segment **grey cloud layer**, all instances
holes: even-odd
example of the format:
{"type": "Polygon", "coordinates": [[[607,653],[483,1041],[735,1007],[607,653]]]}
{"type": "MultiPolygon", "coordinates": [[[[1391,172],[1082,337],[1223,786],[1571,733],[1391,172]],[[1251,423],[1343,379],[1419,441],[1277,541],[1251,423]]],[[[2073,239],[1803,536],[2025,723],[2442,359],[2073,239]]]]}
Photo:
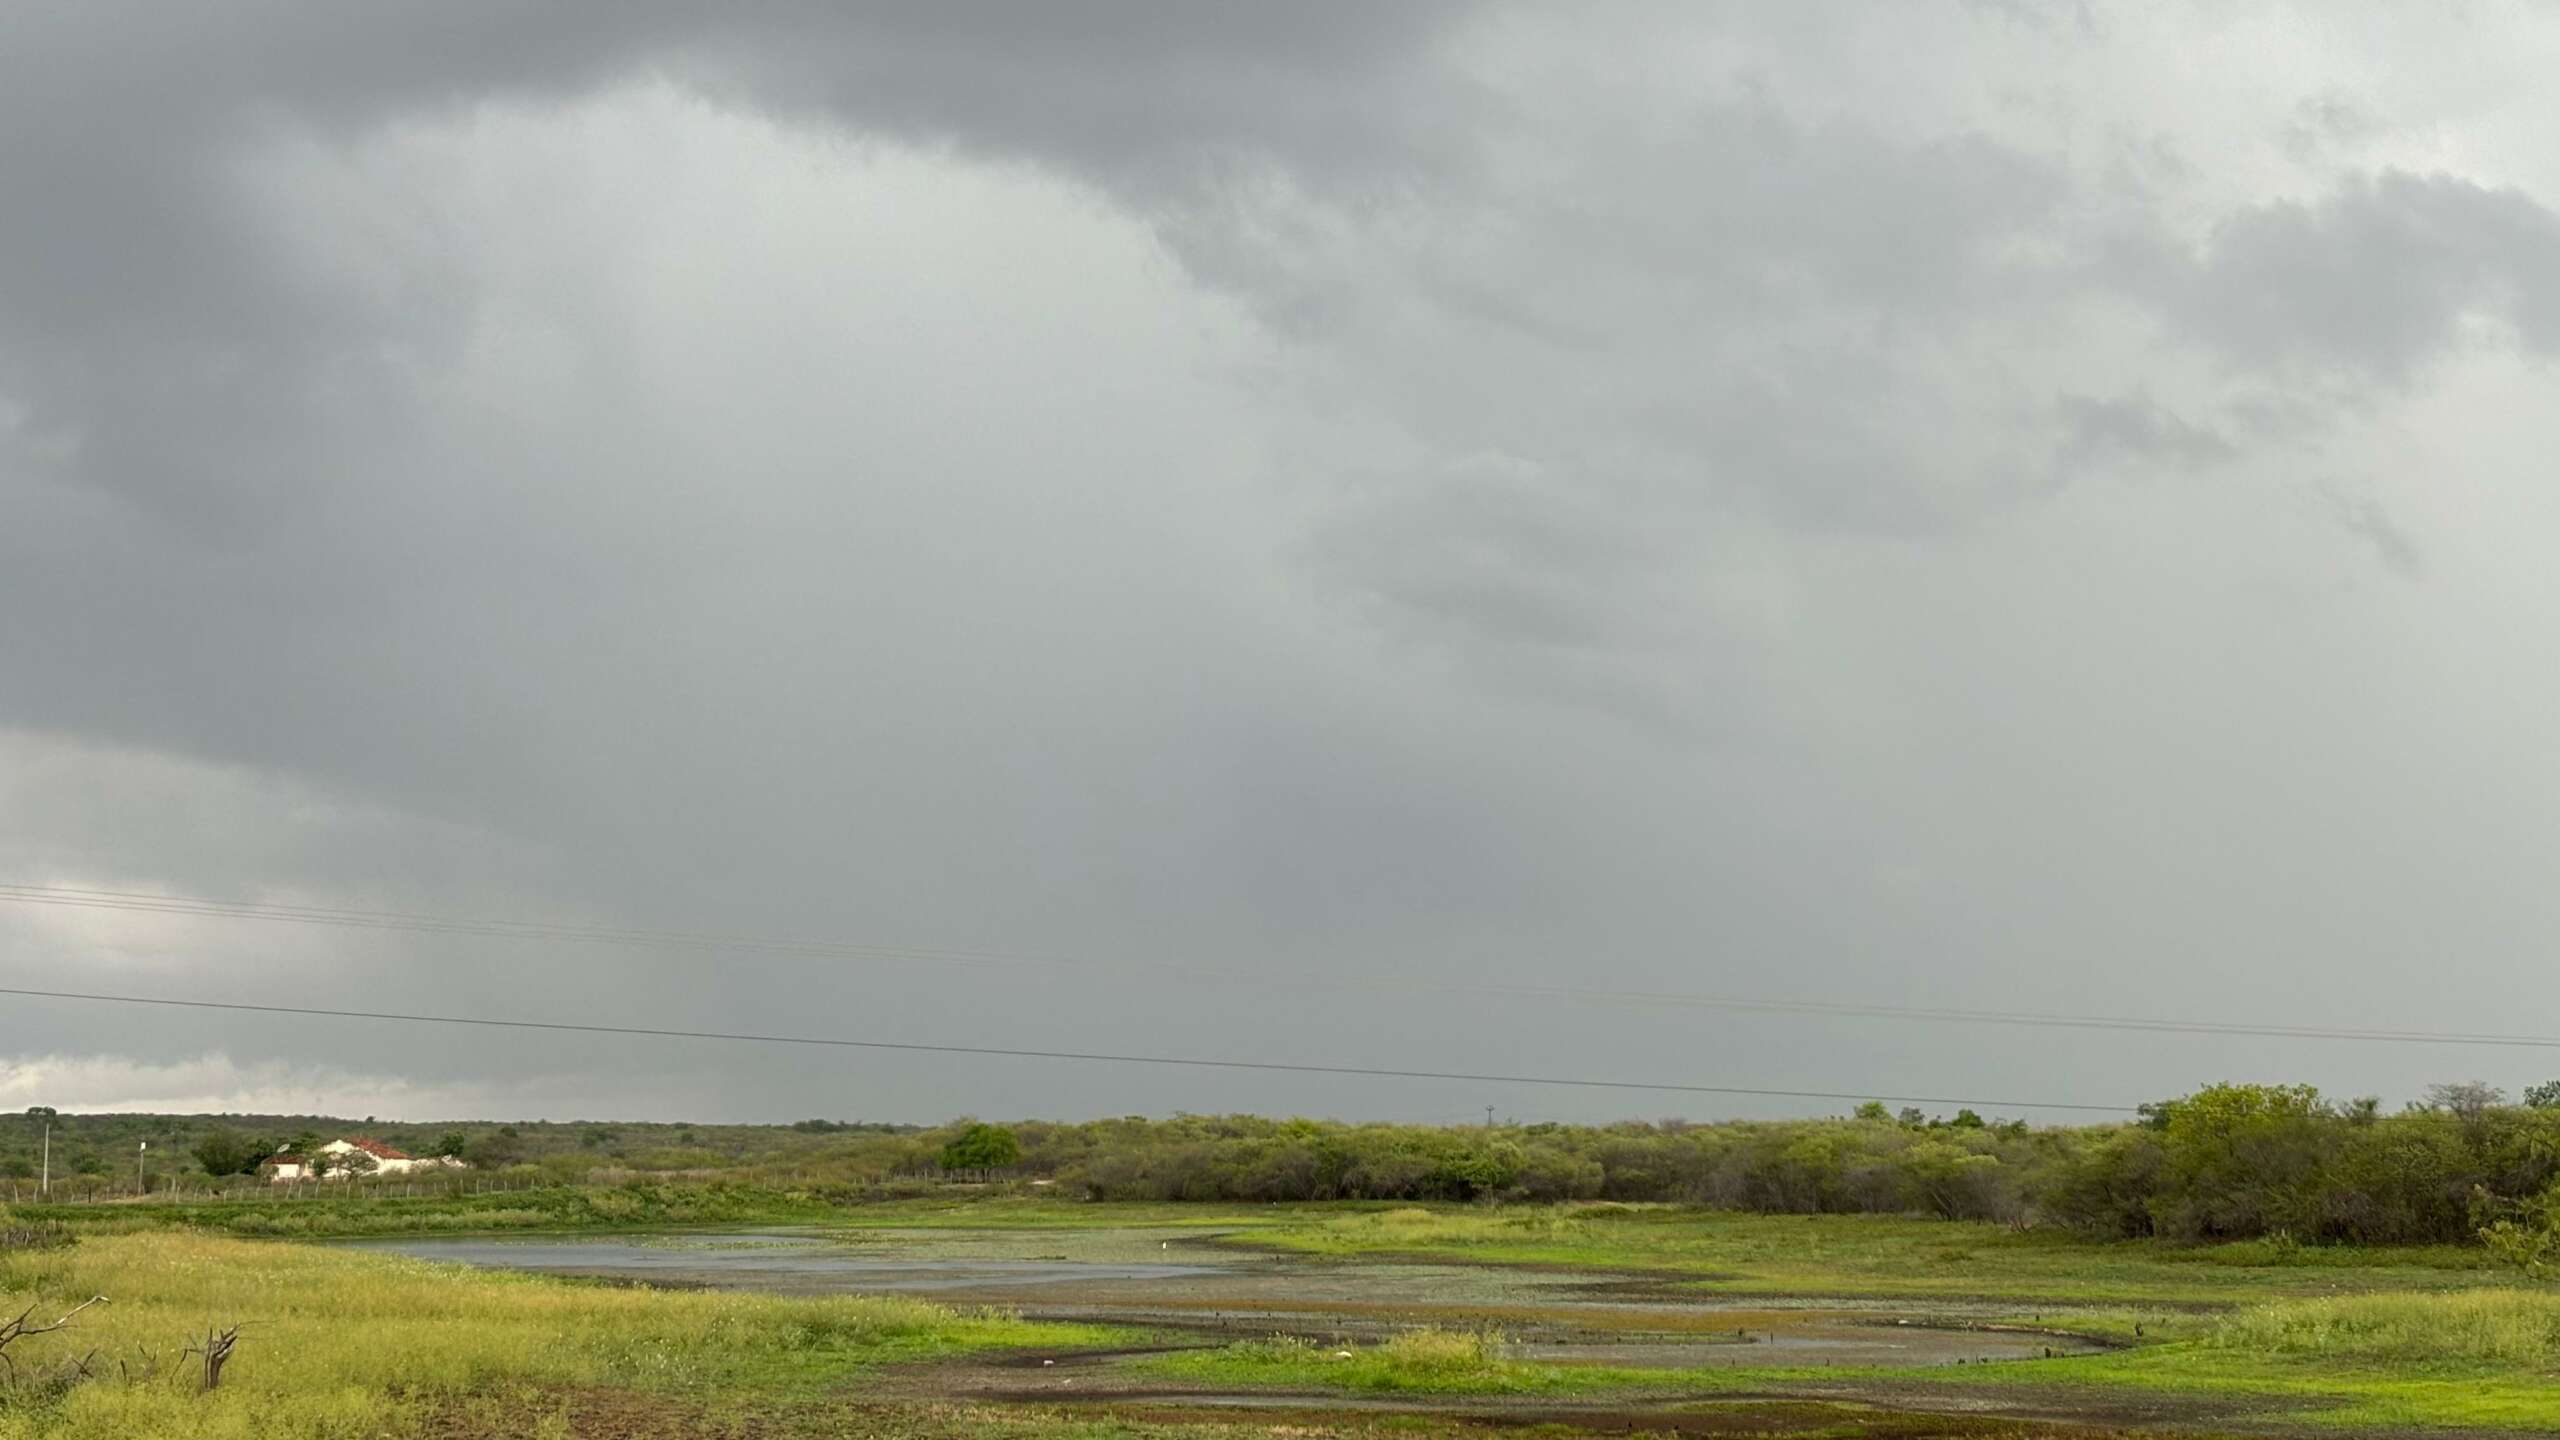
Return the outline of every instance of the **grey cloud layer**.
{"type": "MultiPolygon", "coordinates": [[[[2201,893],[2217,942],[2262,959],[2261,1006],[2324,962],[2382,974],[2379,932],[2323,919],[2338,885],[2470,934],[2537,935],[2546,908],[2496,880],[2541,833],[2527,788],[2492,799],[2398,676],[2476,695],[2456,636],[2514,601],[2460,491],[2410,486],[2391,464],[2494,476],[2537,443],[2499,386],[2529,385],[2560,331],[2560,176],[2403,149],[2351,66],[2260,99],[2205,13],[2098,6],[2069,26],[1982,9],[1337,6],[439,6],[381,19],[283,4],[28,11],[0,63],[0,345],[0,698],[17,810],[0,850],[21,875],[1316,970],[1596,977],[1711,992],[2109,990],[2180,929],[2126,897],[2201,893]],[[2358,844],[2319,784],[2382,763],[2368,798],[2422,829],[2488,807],[2465,865],[2358,844]],[[2188,33],[2228,87],[2202,121],[2174,112],[2162,46],[2188,33]],[[2151,807],[2173,803],[2231,847],[2195,849],[2151,807]],[[2257,749],[2303,732],[2299,775],[2257,749]],[[2230,154],[2159,138],[2201,123],[2230,154]]],[[[1030,984],[993,1002],[969,976],[704,966],[676,956],[484,955],[383,938],[273,946],[222,930],[133,942],[15,916],[13,964],[175,986],[256,977],[306,993],[873,1026],[1376,1060],[1435,1013],[1160,986],[1030,984]]],[[[1690,1073],[1695,1018],[1493,1013],[1424,1059],[1690,1073]]],[[[1356,1093],[911,1075],[881,1066],[854,1088],[911,1110],[1359,1104],[1356,1093]]],[[[0,1054],[270,1045],[274,1034],[52,1012],[0,1018],[0,1054]]],[[[1997,1058],[1860,1032],[1828,1084],[1997,1080],[1997,1058]]],[[[788,1110],[808,1076],[790,1063],[705,1058],[693,1083],[734,1111],[788,1110]]],[[[496,1043],[395,1052],[421,1086],[538,1064],[496,1043]]],[[[658,1061],[585,1045],[537,1063],[607,1098],[658,1061]]],[[[2201,1009],[2228,968],[2189,948],[2153,1009],[2201,1009]]],[[[1804,1047],[1717,1031],[1720,1068],[1802,1069],[1804,1047]]],[[[2089,1080],[2113,1099],[2191,1080],[2127,1055],[2089,1080]]],[[[297,1036],[330,1066],[379,1053],[361,1037],[297,1036]]]]}

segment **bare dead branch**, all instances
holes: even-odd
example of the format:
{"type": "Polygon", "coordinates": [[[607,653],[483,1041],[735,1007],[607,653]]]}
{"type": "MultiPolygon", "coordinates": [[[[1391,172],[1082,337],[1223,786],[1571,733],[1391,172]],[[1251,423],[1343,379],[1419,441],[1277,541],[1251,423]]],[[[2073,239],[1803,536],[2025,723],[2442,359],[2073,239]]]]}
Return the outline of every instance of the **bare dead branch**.
{"type": "Polygon", "coordinates": [[[200,1357],[203,1365],[202,1388],[207,1393],[219,1387],[223,1370],[239,1338],[241,1325],[235,1324],[226,1329],[210,1331],[202,1345],[190,1345],[181,1354],[181,1359],[191,1356],[200,1357]]]}
{"type": "Polygon", "coordinates": [[[30,1324],[34,1306],[30,1305],[16,1317],[0,1322],[0,1375],[5,1375],[7,1390],[18,1393],[32,1387],[40,1394],[59,1394],[95,1376],[90,1367],[98,1352],[94,1349],[76,1360],[67,1361],[48,1371],[37,1370],[32,1377],[7,1350],[11,1344],[28,1336],[52,1333],[67,1328],[80,1313],[106,1300],[105,1296],[94,1296],[45,1325],[30,1324]]]}
{"type": "Polygon", "coordinates": [[[28,1321],[35,1310],[32,1304],[13,1319],[0,1323],[0,1352],[4,1352],[11,1343],[29,1336],[51,1333],[66,1328],[80,1313],[97,1304],[105,1302],[107,1297],[99,1295],[74,1307],[51,1323],[44,1325],[30,1325],[28,1321]]]}

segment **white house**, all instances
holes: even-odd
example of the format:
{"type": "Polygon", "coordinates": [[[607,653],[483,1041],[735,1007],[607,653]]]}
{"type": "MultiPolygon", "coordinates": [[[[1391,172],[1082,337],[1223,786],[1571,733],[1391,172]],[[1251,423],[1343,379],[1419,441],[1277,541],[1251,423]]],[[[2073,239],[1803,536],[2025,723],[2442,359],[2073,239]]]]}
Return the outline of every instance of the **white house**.
{"type": "Polygon", "coordinates": [[[432,1159],[422,1160],[381,1142],[368,1139],[342,1138],[320,1146],[320,1154],[331,1157],[331,1173],[359,1173],[396,1174],[418,1168],[435,1166],[438,1162],[432,1159]],[[369,1166],[352,1158],[360,1154],[369,1157],[373,1163],[369,1166]]]}
{"type": "MultiPolygon", "coordinates": [[[[417,1158],[379,1141],[361,1138],[341,1138],[318,1147],[318,1153],[328,1178],[344,1178],[352,1174],[398,1174],[424,1169],[463,1168],[465,1163],[455,1156],[417,1158]],[[370,1165],[350,1158],[359,1155],[370,1157],[370,1165]]],[[[261,1172],[277,1183],[313,1178],[313,1160],[281,1149],[261,1165],[261,1172]]]]}

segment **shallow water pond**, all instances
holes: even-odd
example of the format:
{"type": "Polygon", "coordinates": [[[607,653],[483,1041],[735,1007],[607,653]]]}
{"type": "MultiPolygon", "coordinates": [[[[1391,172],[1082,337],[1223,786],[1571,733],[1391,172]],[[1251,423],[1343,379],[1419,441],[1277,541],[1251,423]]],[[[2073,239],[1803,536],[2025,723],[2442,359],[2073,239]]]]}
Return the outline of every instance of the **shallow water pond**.
{"type": "Polygon", "coordinates": [[[875,1247],[856,1247],[819,1236],[771,1232],[598,1237],[464,1238],[438,1237],[347,1242],[354,1248],[491,1268],[639,1280],[658,1284],[775,1290],[879,1293],[981,1290],[1080,1282],[1132,1282],[1215,1275],[1223,1268],[1212,1264],[878,1254],[875,1247]]]}
{"type": "Polygon", "coordinates": [[[1844,1309],[1837,1301],[1731,1300],[1625,1277],[1558,1270],[1366,1261],[1346,1263],[1236,1250],[1215,1233],[1135,1227],[1059,1233],[906,1229],[673,1233],[617,1236],[437,1237],[349,1242],[359,1248],[488,1267],[676,1286],[748,1289],[787,1294],[928,1293],[949,1303],[999,1305],[1031,1318],[1113,1323],[1229,1338],[1285,1333],[1346,1345],[1370,1343],[1419,1325],[1500,1331],[1515,1357],[1549,1362],[1686,1368],[1740,1366],[1950,1365],[2090,1352],[2097,1345],[2043,1329],[2030,1315],[1888,1300],[1844,1309]]]}

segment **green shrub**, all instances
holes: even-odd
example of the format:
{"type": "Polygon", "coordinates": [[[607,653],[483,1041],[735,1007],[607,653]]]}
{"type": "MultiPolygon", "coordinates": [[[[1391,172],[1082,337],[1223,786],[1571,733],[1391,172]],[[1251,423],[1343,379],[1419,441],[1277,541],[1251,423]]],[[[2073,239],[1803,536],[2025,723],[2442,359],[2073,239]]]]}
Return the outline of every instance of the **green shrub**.
{"type": "Polygon", "coordinates": [[[1017,1137],[1008,1128],[982,1123],[972,1123],[946,1143],[939,1157],[942,1169],[980,1171],[1010,1168],[1020,1160],[1021,1150],[1017,1137]]]}

